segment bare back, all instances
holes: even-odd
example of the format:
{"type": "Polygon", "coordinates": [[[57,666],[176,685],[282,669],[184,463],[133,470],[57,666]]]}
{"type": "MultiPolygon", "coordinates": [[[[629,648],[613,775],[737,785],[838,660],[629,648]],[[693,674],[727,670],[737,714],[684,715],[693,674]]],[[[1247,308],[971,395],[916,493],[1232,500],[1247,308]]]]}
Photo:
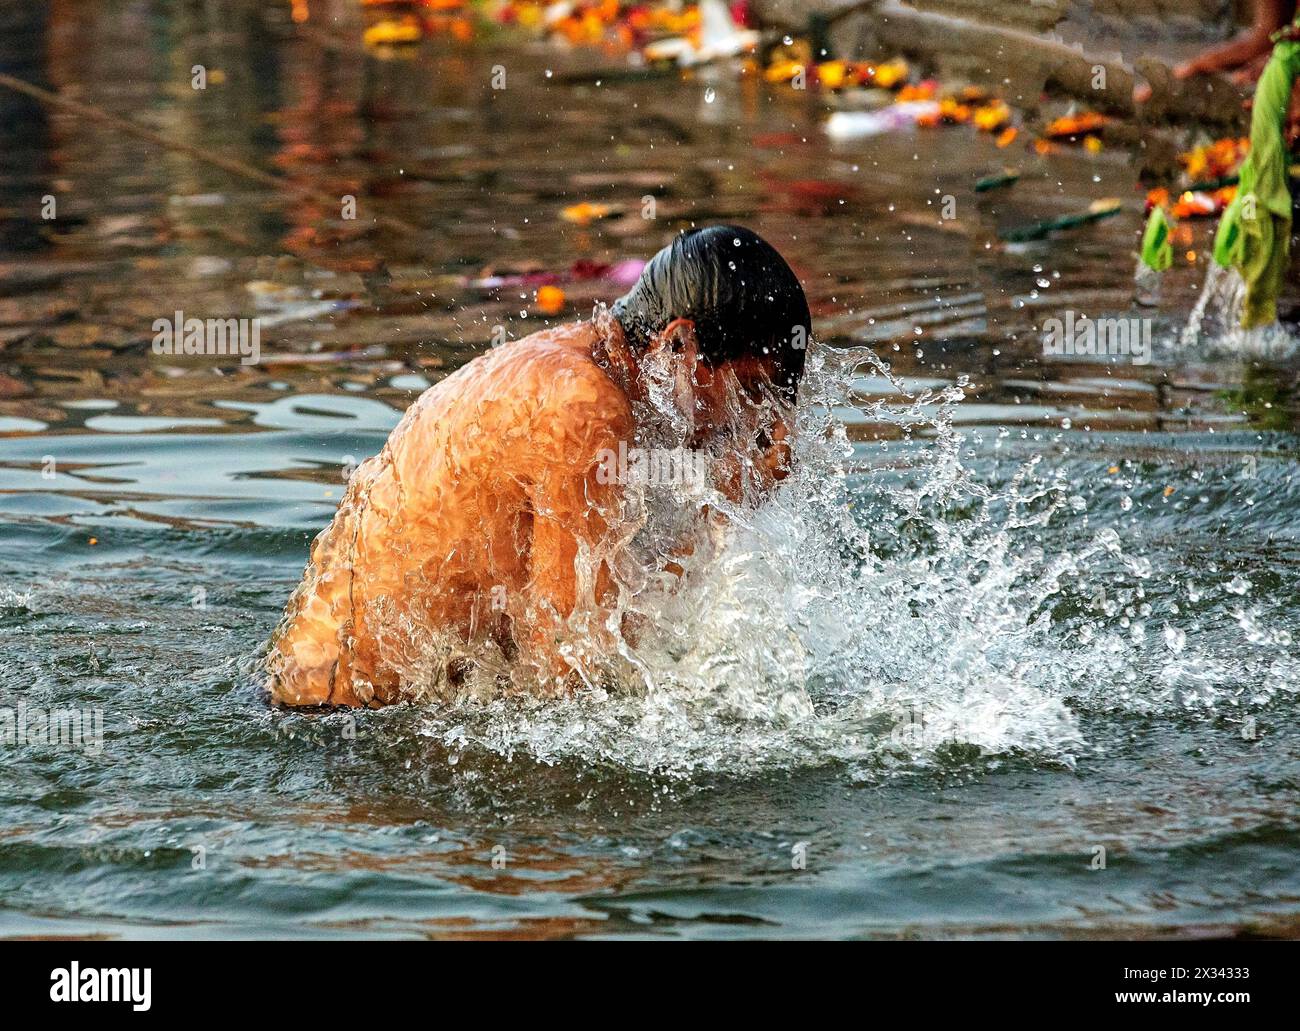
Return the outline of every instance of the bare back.
{"type": "Polygon", "coordinates": [[[442,659],[432,639],[491,646],[509,661],[521,656],[560,679],[566,670],[554,649],[575,606],[596,607],[607,584],[607,559],[620,502],[617,486],[596,482],[597,454],[631,435],[632,423],[628,399],[591,357],[598,331],[588,322],[545,331],[482,355],[424,393],[410,408],[379,454],[357,468],[333,522],[314,541],[307,571],[274,638],[269,663],[271,696],[284,705],[375,705],[423,695],[456,678],[456,670],[434,668],[442,659]],[[595,576],[578,576],[580,560],[595,576]]]}

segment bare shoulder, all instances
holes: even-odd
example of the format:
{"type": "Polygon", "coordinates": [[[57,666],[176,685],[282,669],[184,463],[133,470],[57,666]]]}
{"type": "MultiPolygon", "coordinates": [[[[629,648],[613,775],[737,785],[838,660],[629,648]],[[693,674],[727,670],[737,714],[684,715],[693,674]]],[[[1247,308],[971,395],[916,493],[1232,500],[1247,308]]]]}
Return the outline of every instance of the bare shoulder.
{"type": "Polygon", "coordinates": [[[538,333],[510,345],[514,388],[528,393],[535,402],[538,413],[566,424],[578,419],[623,425],[630,423],[630,405],[624,392],[592,357],[592,348],[598,333],[590,323],[580,323],[538,333]]]}
{"type": "Polygon", "coordinates": [[[396,458],[424,464],[429,455],[480,453],[484,462],[489,451],[498,457],[490,460],[529,461],[529,455],[567,463],[579,461],[583,452],[610,446],[609,441],[627,437],[633,420],[627,396],[591,357],[597,332],[590,323],[578,323],[546,330],[490,350],[428,390],[412,405],[388,442],[396,458]]]}
{"type": "Polygon", "coordinates": [[[587,467],[601,450],[617,446],[617,441],[629,438],[632,431],[632,408],[624,391],[613,381],[591,355],[597,332],[588,323],[539,333],[501,348],[497,385],[505,402],[497,414],[505,420],[497,425],[503,439],[525,437],[528,444],[509,449],[509,462],[521,461],[520,476],[532,480],[544,467],[587,467]]]}

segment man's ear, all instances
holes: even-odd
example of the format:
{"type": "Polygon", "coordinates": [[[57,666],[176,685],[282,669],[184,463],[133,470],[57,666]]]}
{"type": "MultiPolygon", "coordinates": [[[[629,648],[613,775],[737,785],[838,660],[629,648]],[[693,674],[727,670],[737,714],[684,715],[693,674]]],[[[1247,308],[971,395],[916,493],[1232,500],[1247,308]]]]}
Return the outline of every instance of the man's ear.
{"type": "Polygon", "coordinates": [[[699,365],[699,354],[694,323],[690,319],[679,318],[673,320],[655,335],[646,351],[651,358],[663,356],[670,359],[668,366],[672,373],[672,387],[674,403],[678,410],[693,423],[695,407],[695,371],[699,365]]]}
{"type": "Polygon", "coordinates": [[[699,358],[698,344],[695,333],[695,324],[691,319],[677,318],[670,322],[656,334],[650,344],[649,351],[654,352],[667,348],[673,353],[683,358],[688,369],[693,369],[699,358]]]}

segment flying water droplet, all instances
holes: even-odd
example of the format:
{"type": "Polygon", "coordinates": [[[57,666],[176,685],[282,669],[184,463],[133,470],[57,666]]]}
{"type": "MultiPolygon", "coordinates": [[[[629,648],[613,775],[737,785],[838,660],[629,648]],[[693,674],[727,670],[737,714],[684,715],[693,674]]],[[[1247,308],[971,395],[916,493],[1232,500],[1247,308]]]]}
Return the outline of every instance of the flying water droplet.
{"type": "Polygon", "coordinates": [[[1253,586],[1251,582],[1240,575],[1237,575],[1223,588],[1228,592],[1235,595],[1243,596],[1249,592],[1253,586]]]}

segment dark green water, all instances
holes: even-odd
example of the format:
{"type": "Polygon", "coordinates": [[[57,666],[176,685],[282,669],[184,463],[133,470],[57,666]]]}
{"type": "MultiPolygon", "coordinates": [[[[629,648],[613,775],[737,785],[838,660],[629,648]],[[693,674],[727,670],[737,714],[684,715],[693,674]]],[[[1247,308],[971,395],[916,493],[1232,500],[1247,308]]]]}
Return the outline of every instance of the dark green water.
{"type": "MultiPolygon", "coordinates": [[[[819,101],[735,80],[564,85],[557,55],[537,49],[424,50],[406,61],[369,59],[355,44],[296,38],[268,4],[223,3],[206,23],[186,4],[97,2],[28,14],[0,43],[0,66],[189,142],[360,200],[357,222],[95,124],[0,95],[0,707],[99,709],[102,748],[0,745],[0,934],[25,935],[226,936],[1018,936],[1294,934],[1300,906],[1299,529],[1289,367],[1250,367],[1222,348],[1180,349],[1174,341],[1199,288],[1200,268],[1180,265],[1167,282],[1150,366],[1044,358],[1035,322],[1069,307],[1096,315],[1128,312],[1137,211],[1045,244],[1001,249],[995,227],[1074,210],[1103,195],[1136,201],[1127,154],[1014,155],[1028,174],[1012,194],[976,197],[970,184],[1011,159],[963,128],[831,146],[819,101]],[[640,709],[603,725],[591,708],[446,713],[411,707],[351,716],[272,711],[258,689],[259,655],[352,463],[374,453],[417,391],[487,346],[494,324],[520,335],[539,325],[530,287],[480,291],[468,279],[648,256],[687,219],[744,221],[775,242],[805,279],[823,344],[872,343],[912,388],[972,380],[953,417],[971,484],[1000,492],[1026,460],[1071,499],[1047,524],[957,537],[939,574],[908,560],[940,549],[942,519],[882,534],[883,571],[907,590],[855,593],[842,621],[855,635],[833,647],[803,622],[820,582],[808,576],[788,618],[844,660],[810,690],[812,718],[705,716],[674,702],[694,737],[656,740],[640,709]],[[150,324],[174,312],[269,316],[259,366],[153,356],[150,324]],[[903,679],[951,731],[902,749],[877,748],[890,723],[844,716],[867,691],[903,679]],[[1036,602],[1043,565],[1108,531],[1119,544],[1036,602]],[[628,214],[581,228],[557,212],[583,200],[623,205],[628,214]],[[201,94],[188,85],[196,62],[224,73],[201,94]],[[942,223],[935,197],[951,194],[959,217],[942,223]],[[411,233],[367,222],[376,211],[410,224],[411,233]],[[487,86],[496,63],[510,69],[506,92],[487,86]],[[39,199],[53,193],[60,215],[43,222],[39,199]],[[638,215],[645,194],[656,196],[658,220],[638,215]]],[[[883,491],[934,476],[936,432],[885,446],[867,439],[874,417],[842,412],[858,428],[848,491],[860,526],[896,525],[883,491]]],[[[565,284],[571,319],[620,290],[598,278],[565,284]]],[[[860,382],[863,396],[898,399],[895,384],[860,382]]],[[[954,500],[946,520],[960,528],[973,511],[954,500]]]]}

